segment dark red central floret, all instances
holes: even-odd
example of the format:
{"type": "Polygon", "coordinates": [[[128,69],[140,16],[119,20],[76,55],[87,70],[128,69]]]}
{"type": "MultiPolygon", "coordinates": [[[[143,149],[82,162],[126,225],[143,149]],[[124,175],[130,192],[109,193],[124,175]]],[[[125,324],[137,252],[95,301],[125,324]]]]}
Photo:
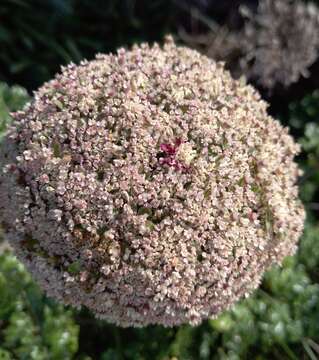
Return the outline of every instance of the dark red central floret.
{"type": "Polygon", "coordinates": [[[165,143],[164,143],[160,145],[160,149],[168,156],[175,156],[176,153],[179,146],[181,145],[182,141],[181,139],[176,139],[174,145],[169,144],[165,143]]]}
{"type": "Polygon", "coordinates": [[[176,157],[177,151],[179,147],[182,143],[182,140],[178,138],[178,139],[175,140],[174,144],[162,143],[160,146],[161,154],[160,152],[159,163],[162,165],[169,165],[167,166],[173,167],[177,170],[185,171],[189,170],[187,169],[189,168],[182,163],[176,157]]]}

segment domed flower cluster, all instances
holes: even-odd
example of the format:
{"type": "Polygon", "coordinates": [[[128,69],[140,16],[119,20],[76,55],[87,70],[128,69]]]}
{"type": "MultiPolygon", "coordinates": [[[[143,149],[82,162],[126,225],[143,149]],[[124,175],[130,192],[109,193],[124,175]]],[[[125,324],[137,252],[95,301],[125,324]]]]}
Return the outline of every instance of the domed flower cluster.
{"type": "Polygon", "coordinates": [[[278,121],[267,115],[265,103],[253,88],[233,79],[223,66],[190,49],[177,47],[169,37],[164,46],[135,46],[129,51],[121,49],[114,55],[98,55],[95,60],[82,62],[79,66],[71,64],[34,94],[34,100],[14,115],[15,120],[1,147],[0,218],[7,235],[17,254],[48,294],[64,303],[79,307],[84,305],[99,317],[122,326],[143,326],[149,324],[177,325],[183,323],[197,324],[206,318],[215,316],[257,287],[265,270],[294,252],[303,227],[304,213],[295,184],[299,171],[293,159],[299,148],[278,121]]]}

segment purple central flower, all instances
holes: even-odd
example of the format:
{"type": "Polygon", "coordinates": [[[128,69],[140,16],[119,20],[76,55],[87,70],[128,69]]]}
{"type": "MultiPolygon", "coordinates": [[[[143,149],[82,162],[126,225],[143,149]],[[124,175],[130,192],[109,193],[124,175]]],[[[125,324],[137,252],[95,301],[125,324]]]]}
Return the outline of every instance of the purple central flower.
{"type": "Polygon", "coordinates": [[[188,170],[188,167],[183,164],[177,159],[176,158],[177,151],[179,146],[182,144],[182,140],[178,138],[178,139],[175,140],[174,144],[163,143],[160,145],[160,149],[163,153],[159,160],[160,164],[163,165],[167,165],[173,167],[177,170],[181,170],[184,171],[188,170]]]}

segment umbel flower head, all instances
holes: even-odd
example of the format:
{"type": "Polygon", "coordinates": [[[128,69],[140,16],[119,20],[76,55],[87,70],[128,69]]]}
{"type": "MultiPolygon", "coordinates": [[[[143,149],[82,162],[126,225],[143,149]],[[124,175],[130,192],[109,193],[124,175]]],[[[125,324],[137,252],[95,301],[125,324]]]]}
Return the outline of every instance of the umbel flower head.
{"type": "Polygon", "coordinates": [[[121,49],[114,55],[98,55],[95,60],[65,67],[62,72],[35,92],[33,101],[14,115],[15,120],[1,147],[0,216],[3,227],[18,256],[50,296],[77,307],[84,305],[99,317],[122,326],[143,326],[149,324],[177,325],[183,323],[199,324],[205,318],[214,317],[257,287],[265,270],[294,252],[303,227],[304,213],[295,184],[299,171],[293,159],[299,148],[278,121],[267,115],[265,103],[253,88],[233,79],[222,65],[188,48],[177,47],[169,37],[164,46],[143,44],[128,51],[121,49]]]}
{"type": "Polygon", "coordinates": [[[312,3],[306,4],[302,1],[294,0],[261,0],[259,6],[257,15],[247,12],[249,20],[245,23],[242,45],[245,49],[246,56],[241,59],[241,66],[243,73],[247,73],[250,78],[255,79],[264,87],[270,89],[279,84],[286,87],[299,80],[301,76],[308,76],[308,67],[314,63],[318,57],[319,53],[319,9],[312,3]]]}
{"type": "Polygon", "coordinates": [[[182,38],[190,45],[199,49],[208,56],[218,60],[225,61],[227,68],[231,70],[233,76],[238,77],[244,75],[251,81],[270,91],[277,87],[287,87],[298,81],[301,76],[307,77],[309,73],[308,68],[317,60],[319,53],[319,10],[313,3],[306,4],[298,0],[260,0],[256,14],[244,6],[240,8],[245,21],[242,29],[234,31],[217,25],[208,34],[193,36],[181,32],[182,38]]]}

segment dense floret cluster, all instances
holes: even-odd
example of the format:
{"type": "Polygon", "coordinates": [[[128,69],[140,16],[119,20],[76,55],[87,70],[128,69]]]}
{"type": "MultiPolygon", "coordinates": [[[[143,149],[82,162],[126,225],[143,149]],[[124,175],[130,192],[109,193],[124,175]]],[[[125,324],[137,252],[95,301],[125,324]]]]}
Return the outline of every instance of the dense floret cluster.
{"type": "Polygon", "coordinates": [[[85,305],[99,317],[123,326],[141,326],[154,323],[170,326],[187,322],[195,324],[205,318],[214,316],[257,287],[265,270],[296,250],[296,244],[303,228],[304,210],[298,198],[296,183],[298,169],[293,159],[299,148],[278,121],[267,115],[265,103],[253,88],[233,79],[222,65],[190,49],[177,47],[169,37],[163,48],[144,44],[129,51],[120,49],[116,55],[99,55],[93,61],[70,65],[36,92],[33,101],[14,115],[15,120],[1,147],[0,218],[8,238],[19,257],[50,296],[77,307],[85,305]]]}

